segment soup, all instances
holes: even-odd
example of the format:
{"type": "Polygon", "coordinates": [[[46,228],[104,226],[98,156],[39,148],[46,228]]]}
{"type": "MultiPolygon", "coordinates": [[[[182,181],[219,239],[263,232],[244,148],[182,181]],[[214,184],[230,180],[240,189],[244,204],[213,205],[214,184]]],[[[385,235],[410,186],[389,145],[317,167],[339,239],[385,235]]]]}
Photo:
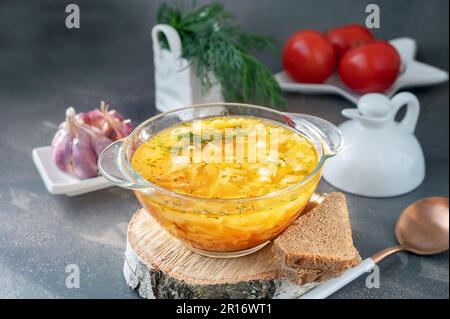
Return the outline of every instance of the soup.
{"type": "Polygon", "coordinates": [[[261,196],[289,186],[302,180],[312,172],[317,165],[318,157],[314,145],[305,137],[285,127],[264,120],[253,118],[234,117],[230,116],[206,119],[197,121],[201,128],[200,143],[193,145],[196,138],[192,122],[186,122],[160,132],[139,147],[132,158],[132,166],[141,176],[157,185],[178,193],[209,198],[244,198],[261,196]],[[189,159],[184,161],[174,159],[171,150],[188,146],[189,159]],[[194,157],[195,148],[205,156],[195,162],[194,157]],[[219,158],[206,157],[215,150],[221,153],[219,158]],[[219,132],[218,141],[219,147],[213,145],[211,140],[219,132]],[[237,160],[238,155],[237,146],[240,142],[242,146],[241,157],[237,160]],[[271,142],[277,144],[277,149],[270,148],[271,142]],[[213,149],[208,153],[208,147],[213,149]]]}
{"type": "Polygon", "coordinates": [[[308,202],[320,178],[320,174],[316,174],[303,184],[299,183],[312,174],[319,161],[315,146],[308,138],[289,128],[269,121],[253,117],[237,116],[222,116],[181,123],[157,133],[137,148],[132,157],[131,165],[142,177],[160,187],[190,198],[180,197],[178,204],[172,199],[162,195],[150,200],[139,192],[136,192],[137,197],[149,213],[167,230],[177,238],[181,238],[194,248],[206,251],[232,252],[242,250],[262,244],[275,237],[295,219],[308,202]],[[270,195],[282,189],[289,189],[282,197],[270,195]]]}

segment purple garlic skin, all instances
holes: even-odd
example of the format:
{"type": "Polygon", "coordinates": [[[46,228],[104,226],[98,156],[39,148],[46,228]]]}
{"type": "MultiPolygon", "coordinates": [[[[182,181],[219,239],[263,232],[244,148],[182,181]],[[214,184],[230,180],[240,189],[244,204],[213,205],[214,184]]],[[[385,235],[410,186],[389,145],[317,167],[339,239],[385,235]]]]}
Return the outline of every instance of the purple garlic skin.
{"type": "Polygon", "coordinates": [[[104,135],[113,141],[123,138],[129,135],[133,129],[133,126],[130,119],[125,119],[124,116],[115,110],[109,110],[109,105],[105,104],[102,100],[100,107],[88,112],[78,114],[77,117],[85,124],[96,128],[101,131],[104,135]]]}
{"type": "Polygon", "coordinates": [[[132,126],[131,120],[127,119],[122,122],[120,126],[119,125],[115,131],[116,137],[117,137],[116,140],[127,136],[131,133],[133,129],[133,124],[132,126]]]}
{"type": "Polygon", "coordinates": [[[85,179],[97,176],[98,175],[97,164],[97,156],[92,146],[91,137],[87,132],[82,129],[78,130],[72,146],[72,158],[74,170],[74,174],[81,179],[85,179]]]}
{"type": "Polygon", "coordinates": [[[72,134],[68,131],[64,129],[60,129],[55,136],[52,142],[52,157],[53,161],[59,169],[65,172],[70,174],[74,174],[73,166],[72,161],[72,146],[73,138],[72,134]]]}
{"type": "Polygon", "coordinates": [[[108,112],[108,106],[102,103],[101,108],[89,112],[76,114],[75,109],[70,106],[66,111],[66,120],[59,127],[52,141],[52,159],[56,166],[62,171],[76,176],[81,179],[86,179],[94,177],[98,175],[97,160],[104,149],[116,139],[128,136],[132,129],[131,120],[124,120],[122,116],[114,111],[108,112]]]}
{"type": "Polygon", "coordinates": [[[94,140],[93,138],[93,146],[95,153],[97,157],[98,158],[105,148],[113,142],[112,140],[104,136],[99,134],[94,140]]]}

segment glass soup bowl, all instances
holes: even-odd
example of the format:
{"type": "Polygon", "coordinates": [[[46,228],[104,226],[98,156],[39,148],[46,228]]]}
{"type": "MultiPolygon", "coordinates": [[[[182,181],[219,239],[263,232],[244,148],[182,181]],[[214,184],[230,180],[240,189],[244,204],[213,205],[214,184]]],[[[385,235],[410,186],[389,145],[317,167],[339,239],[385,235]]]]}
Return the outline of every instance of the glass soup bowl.
{"type": "Polygon", "coordinates": [[[112,144],[106,148],[99,158],[99,169],[101,174],[115,185],[133,190],[138,200],[149,214],[171,235],[179,240],[194,252],[211,257],[237,257],[251,253],[261,248],[287,228],[301,213],[313,194],[320,179],[323,166],[326,160],[336,154],[342,146],[342,136],[337,128],[325,120],[309,115],[286,113],[258,106],[233,103],[218,103],[192,106],[178,109],[157,115],[142,123],[127,137],[112,144]],[[314,145],[318,159],[317,164],[311,173],[303,179],[286,187],[258,197],[238,198],[206,198],[178,193],[159,186],[143,178],[133,169],[131,162],[133,155],[138,147],[159,132],[183,122],[217,116],[237,116],[259,118],[288,128],[306,137],[314,145]]]}

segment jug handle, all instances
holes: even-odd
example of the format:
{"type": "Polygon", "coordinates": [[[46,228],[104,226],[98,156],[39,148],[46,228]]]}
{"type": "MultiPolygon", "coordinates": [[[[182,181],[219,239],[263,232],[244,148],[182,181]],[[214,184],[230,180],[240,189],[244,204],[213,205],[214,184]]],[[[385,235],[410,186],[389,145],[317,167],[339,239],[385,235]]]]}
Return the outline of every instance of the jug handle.
{"type": "Polygon", "coordinates": [[[160,42],[158,36],[161,32],[165,36],[167,40],[169,45],[169,49],[172,53],[175,58],[180,58],[182,54],[182,47],[181,40],[178,33],[172,26],[164,24],[156,24],[152,29],[152,38],[154,53],[156,55],[160,55],[162,50],[160,42]]]}
{"type": "Polygon", "coordinates": [[[309,115],[292,113],[286,113],[295,123],[299,123],[307,127],[312,130],[323,143],[325,150],[325,157],[331,157],[335,155],[342,149],[344,142],[343,136],[340,130],[336,126],[329,122],[321,118],[309,115]]]}
{"type": "Polygon", "coordinates": [[[404,118],[400,122],[400,126],[404,128],[408,133],[414,133],[417,123],[419,115],[420,109],[420,104],[416,96],[411,93],[407,92],[403,92],[398,94],[397,94],[391,99],[392,109],[392,118],[394,119],[396,114],[402,107],[406,105],[407,109],[404,118]]]}
{"type": "Polygon", "coordinates": [[[98,166],[100,174],[113,184],[124,188],[135,189],[139,189],[144,187],[140,181],[128,171],[121,156],[124,143],[124,139],[120,139],[112,143],[103,150],[98,159],[98,166]]]}

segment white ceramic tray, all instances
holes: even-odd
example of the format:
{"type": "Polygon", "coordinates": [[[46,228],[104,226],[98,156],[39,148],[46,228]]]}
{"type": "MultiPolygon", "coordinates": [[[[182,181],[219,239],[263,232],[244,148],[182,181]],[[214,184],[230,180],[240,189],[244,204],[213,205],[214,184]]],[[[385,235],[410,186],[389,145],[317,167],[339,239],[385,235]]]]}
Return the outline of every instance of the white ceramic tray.
{"type": "MultiPolygon", "coordinates": [[[[417,45],[415,39],[405,37],[394,39],[389,41],[399,52],[402,62],[402,72],[394,84],[385,94],[391,98],[397,91],[403,88],[415,87],[433,85],[442,83],[448,80],[448,72],[426,64],[416,61],[415,58],[417,50],[417,45]]],[[[334,94],[343,96],[352,102],[356,104],[361,95],[352,91],[343,84],[336,72],[329,77],[323,84],[306,84],[296,82],[292,79],[283,71],[274,75],[284,91],[291,92],[298,92],[306,94],[334,94]]]]}
{"type": "Polygon", "coordinates": [[[69,196],[75,196],[113,186],[111,183],[101,176],[83,180],[79,179],[76,177],[63,172],[54,165],[51,154],[51,146],[45,146],[32,149],[32,156],[35,166],[39,172],[44,183],[49,192],[53,194],[65,194],[69,196]]]}

